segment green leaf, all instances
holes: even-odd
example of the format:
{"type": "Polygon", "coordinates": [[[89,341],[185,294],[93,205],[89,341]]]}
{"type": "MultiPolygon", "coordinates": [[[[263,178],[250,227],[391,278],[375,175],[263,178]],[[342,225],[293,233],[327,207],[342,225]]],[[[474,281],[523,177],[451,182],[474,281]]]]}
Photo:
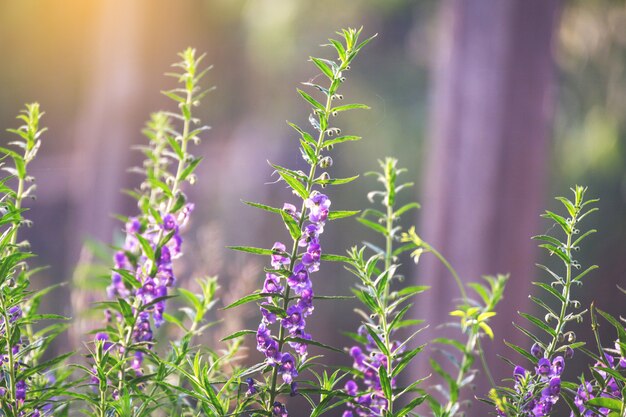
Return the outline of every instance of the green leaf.
{"type": "Polygon", "coordinates": [[[328,147],[348,141],[357,141],[362,139],[362,137],[358,136],[351,135],[347,135],[345,136],[341,136],[334,139],[325,141],[322,146],[322,149],[328,148],[328,147]]]}
{"type": "Polygon", "coordinates": [[[321,256],[321,260],[333,262],[341,262],[350,263],[353,261],[348,257],[340,255],[328,254],[322,254],[321,256]]]}
{"type": "Polygon", "coordinates": [[[533,282],[531,283],[545,290],[561,301],[563,303],[567,302],[566,301],[565,297],[554,288],[551,285],[540,282],[533,282]]]}
{"type": "Polygon", "coordinates": [[[243,297],[223,308],[223,310],[227,310],[247,303],[252,302],[270,297],[280,296],[280,294],[270,293],[254,293],[243,297]]]}
{"type": "Polygon", "coordinates": [[[412,209],[418,209],[421,207],[420,204],[416,203],[417,202],[413,202],[407,204],[403,206],[394,213],[395,217],[399,217],[406,212],[412,209]]]}
{"type": "Polygon", "coordinates": [[[261,209],[265,211],[266,211],[274,213],[282,213],[283,211],[282,209],[269,206],[258,203],[246,201],[241,201],[245,204],[249,206],[261,209]]]}
{"type": "Polygon", "coordinates": [[[118,304],[120,308],[120,311],[126,322],[128,324],[132,325],[133,314],[131,306],[130,306],[126,300],[119,298],[118,300],[118,304]]]}
{"type": "Polygon", "coordinates": [[[235,332],[221,339],[221,341],[226,341],[238,338],[248,334],[256,334],[256,330],[241,330],[236,332],[235,332]]]}
{"type": "Polygon", "coordinates": [[[187,166],[181,174],[180,179],[180,181],[184,181],[189,175],[193,173],[197,166],[202,160],[204,158],[194,158],[187,166]]]}
{"type": "Polygon", "coordinates": [[[339,219],[353,216],[360,213],[360,211],[331,211],[328,216],[328,220],[335,220],[339,219]]]}
{"type": "Polygon", "coordinates": [[[250,253],[260,255],[265,255],[269,256],[274,254],[272,250],[270,249],[266,249],[253,247],[241,246],[227,246],[227,248],[232,250],[250,253]]]}
{"type": "Polygon", "coordinates": [[[398,363],[394,367],[392,373],[392,377],[397,377],[402,370],[406,368],[410,363],[413,358],[424,349],[425,345],[421,345],[414,349],[412,349],[404,353],[398,363]]]}
{"type": "Polygon", "coordinates": [[[385,227],[380,224],[374,222],[369,220],[362,217],[360,217],[356,220],[365,226],[371,229],[384,235],[385,236],[387,236],[387,231],[385,227]]]}
{"type": "Polygon", "coordinates": [[[314,180],[314,183],[322,185],[336,185],[345,184],[353,181],[359,177],[358,175],[356,176],[345,178],[333,178],[325,180],[323,179],[318,179],[314,180]]]}
{"type": "Polygon", "coordinates": [[[571,234],[571,228],[569,224],[565,218],[557,214],[550,211],[546,211],[545,213],[541,215],[542,217],[546,218],[551,219],[561,226],[561,227],[567,235],[571,234]]]}
{"type": "Polygon", "coordinates": [[[607,408],[613,411],[621,412],[622,405],[621,401],[613,398],[601,397],[596,397],[586,401],[586,405],[588,405],[600,408],[607,408]]]}
{"type": "Polygon", "coordinates": [[[302,199],[308,199],[308,193],[305,186],[297,179],[290,174],[283,170],[279,170],[278,172],[282,179],[294,190],[295,190],[302,199]]]}
{"type": "Polygon", "coordinates": [[[313,61],[316,66],[320,69],[322,73],[326,75],[330,80],[334,80],[334,76],[333,72],[329,66],[322,60],[318,58],[312,57],[310,57],[311,61],[313,61]]]}
{"type": "Polygon", "coordinates": [[[380,366],[378,370],[381,386],[386,399],[390,402],[393,400],[392,388],[390,379],[385,366],[380,366]]]}
{"type": "Polygon", "coordinates": [[[285,225],[287,228],[293,240],[295,241],[299,240],[301,235],[301,231],[298,224],[294,218],[289,214],[284,211],[281,211],[281,216],[285,225]]]}
{"type": "Polygon", "coordinates": [[[298,126],[291,122],[287,121],[288,124],[301,135],[301,138],[312,145],[316,146],[318,144],[317,143],[311,135],[303,130],[298,126]]]}
{"type": "Polygon", "coordinates": [[[524,318],[531,322],[533,324],[553,337],[556,337],[556,331],[539,319],[529,314],[524,313],[522,312],[518,312],[519,315],[524,318]]]}
{"type": "Polygon", "coordinates": [[[138,232],[135,236],[139,242],[141,246],[144,253],[149,259],[154,260],[154,251],[149,241],[140,234],[138,232]]]}
{"type": "Polygon", "coordinates": [[[312,105],[319,110],[325,113],[325,107],[320,103],[308,94],[302,90],[298,89],[297,88],[298,93],[308,102],[312,105]]]}
{"type": "Polygon", "coordinates": [[[338,106],[332,109],[331,112],[340,112],[355,109],[363,109],[367,110],[372,109],[368,106],[363,104],[348,104],[344,105],[338,106]]]}

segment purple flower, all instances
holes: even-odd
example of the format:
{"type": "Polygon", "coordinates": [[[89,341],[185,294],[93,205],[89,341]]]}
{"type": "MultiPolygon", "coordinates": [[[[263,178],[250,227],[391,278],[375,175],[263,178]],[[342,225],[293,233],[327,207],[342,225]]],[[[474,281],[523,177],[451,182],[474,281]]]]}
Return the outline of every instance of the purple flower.
{"type": "Polygon", "coordinates": [[[565,366],[564,359],[562,356],[557,356],[552,362],[552,374],[555,375],[560,375],[562,372],[565,366]]]}
{"type": "MultiPolygon", "coordinates": [[[[270,273],[266,273],[266,279],[264,283],[263,292],[273,294],[281,294],[284,288],[280,284],[280,280],[277,275],[270,273]]],[[[268,297],[268,302],[271,302],[272,297],[268,297]]]]}
{"type": "Polygon", "coordinates": [[[282,321],[282,326],[289,330],[290,334],[298,330],[302,330],[305,326],[305,322],[303,314],[302,308],[297,305],[290,306],[287,310],[287,316],[282,321]]]}
{"type": "Polygon", "coordinates": [[[541,358],[538,362],[536,369],[537,374],[543,377],[548,377],[551,373],[551,364],[548,358],[541,358]]]}
{"type": "Polygon", "coordinates": [[[296,367],[295,360],[291,354],[287,352],[282,355],[280,362],[278,371],[281,375],[283,380],[286,384],[291,384],[294,378],[298,376],[298,373],[296,367]]]}
{"type": "Polygon", "coordinates": [[[313,223],[321,223],[326,221],[329,213],[329,208],[331,203],[327,196],[323,194],[319,193],[313,193],[305,202],[306,207],[309,209],[309,220],[313,223]]]}
{"type": "Polygon", "coordinates": [[[96,341],[102,341],[103,343],[103,348],[106,352],[107,351],[114,345],[109,341],[109,337],[107,333],[101,332],[97,332],[94,339],[96,341]]]}
{"type": "Polygon", "coordinates": [[[298,263],[295,267],[293,273],[287,280],[289,286],[293,289],[295,293],[299,295],[303,289],[310,286],[309,273],[306,268],[304,264],[298,263]]]}
{"type": "Polygon", "coordinates": [[[15,392],[15,397],[18,402],[22,403],[25,401],[26,395],[27,386],[25,381],[23,380],[18,380],[15,386],[16,391],[15,392]]]}
{"type": "Polygon", "coordinates": [[[163,217],[163,224],[162,226],[165,231],[170,231],[174,230],[177,226],[177,223],[175,217],[170,213],[167,214],[167,215],[163,217]]]}
{"type": "Polygon", "coordinates": [[[524,368],[520,366],[516,366],[513,373],[515,380],[519,382],[522,378],[523,379],[527,372],[524,368]]]}
{"type": "Polygon", "coordinates": [[[344,389],[348,395],[352,396],[356,396],[358,392],[358,387],[357,383],[353,380],[349,380],[345,385],[344,389]]]}
{"type": "Polygon", "coordinates": [[[246,394],[247,396],[251,396],[257,393],[257,389],[255,385],[255,381],[251,378],[246,378],[247,389],[246,394]]]}
{"type": "Polygon", "coordinates": [[[281,403],[277,401],[273,404],[272,412],[273,416],[280,417],[288,417],[288,413],[286,407],[281,403]]]}
{"type": "Polygon", "coordinates": [[[276,269],[280,269],[285,266],[289,266],[290,260],[286,253],[286,248],[284,244],[280,242],[275,242],[272,248],[273,253],[271,257],[271,265],[276,269]]]}

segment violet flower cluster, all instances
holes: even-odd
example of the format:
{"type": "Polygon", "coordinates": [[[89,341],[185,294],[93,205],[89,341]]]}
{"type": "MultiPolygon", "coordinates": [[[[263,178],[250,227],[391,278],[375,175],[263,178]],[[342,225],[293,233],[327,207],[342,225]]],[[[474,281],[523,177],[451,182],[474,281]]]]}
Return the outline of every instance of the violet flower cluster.
{"type": "MultiPolygon", "coordinates": [[[[163,215],[160,223],[150,216],[144,225],[138,218],[130,218],[126,224],[126,237],[123,247],[114,254],[115,269],[113,270],[111,283],[107,289],[108,297],[113,298],[121,298],[129,302],[135,309],[145,306],[150,306],[139,313],[132,335],[132,341],[136,343],[147,343],[150,349],[153,338],[153,332],[151,320],[158,329],[164,322],[163,316],[166,306],[165,298],[176,280],[172,264],[173,260],[182,255],[182,238],[179,230],[186,225],[194,204],[187,204],[177,213],[168,213],[163,215]],[[138,288],[129,289],[124,282],[122,275],[127,270],[142,285],[138,288]],[[146,254],[142,242],[149,245],[154,255],[154,260],[146,254]],[[163,237],[169,238],[165,244],[160,243],[163,237]]],[[[143,353],[137,350],[131,364],[137,375],[141,375],[141,367],[143,360],[143,353]]],[[[95,339],[106,340],[108,335],[100,332],[95,339]]],[[[111,315],[107,312],[107,320],[111,320],[111,315]]],[[[120,315],[117,320],[122,320],[120,315]]]]}
{"type": "MultiPolygon", "coordinates": [[[[585,381],[578,387],[576,396],[574,402],[582,416],[587,417],[596,417],[605,416],[609,414],[611,410],[603,407],[593,410],[589,408],[586,403],[590,400],[597,397],[608,398],[623,401],[622,393],[614,377],[608,375],[604,369],[609,368],[613,370],[618,371],[626,369],[626,358],[605,353],[605,364],[599,361],[594,364],[594,369],[597,374],[605,380],[604,388],[592,383],[585,381]]],[[[616,351],[619,351],[619,346],[616,342],[616,351]]],[[[575,416],[573,412],[569,416],[571,417],[575,416]]]]}
{"type": "MultiPolygon", "coordinates": [[[[379,349],[363,324],[358,330],[358,335],[367,340],[367,342],[364,346],[365,351],[359,346],[354,346],[350,348],[349,353],[353,360],[353,367],[363,374],[362,382],[366,388],[365,393],[359,395],[359,385],[355,380],[351,379],[345,385],[345,392],[355,398],[347,404],[348,409],[343,413],[343,417],[354,417],[355,415],[361,417],[382,416],[388,408],[387,400],[384,395],[382,388],[379,371],[380,367],[387,367],[387,357],[381,353],[379,349]]],[[[392,341],[392,350],[396,353],[401,353],[398,349],[400,345],[398,341],[392,341]]],[[[396,388],[396,379],[392,377],[391,383],[392,388],[396,388]]]]}
{"type": "MultiPolygon", "coordinates": [[[[553,360],[543,357],[543,350],[535,343],[531,349],[531,353],[539,359],[535,367],[535,371],[534,376],[531,372],[520,366],[515,367],[513,373],[515,383],[514,388],[517,393],[523,396],[524,404],[521,410],[520,416],[537,417],[543,417],[549,415],[554,405],[558,400],[561,390],[561,375],[565,366],[565,358],[571,358],[573,355],[573,350],[568,347],[565,352],[564,356],[556,356],[553,360]],[[534,393],[537,386],[542,387],[539,397],[534,393]]],[[[497,408],[497,415],[501,417],[508,416],[504,410],[497,408]]]]}
{"type": "MultiPolygon", "coordinates": [[[[272,248],[274,253],[271,257],[271,264],[274,272],[267,272],[262,292],[270,295],[265,303],[260,304],[262,319],[257,332],[257,349],[265,355],[267,364],[278,368],[278,372],[285,384],[290,384],[292,396],[297,394],[297,385],[294,379],[298,376],[296,360],[291,352],[282,352],[283,347],[272,335],[270,328],[272,324],[279,322],[281,327],[280,334],[286,331],[291,340],[287,343],[303,361],[307,354],[307,340],[311,340],[311,335],[305,331],[306,319],[313,313],[313,298],[314,294],[310,275],[319,270],[321,255],[320,235],[324,232],[324,225],[328,218],[331,201],[326,195],[313,191],[303,204],[307,210],[308,222],[302,228],[298,246],[307,249],[297,260],[292,260],[283,243],[277,241],[272,248]],[[286,308],[285,316],[279,320],[273,310],[275,298],[289,299],[290,292],[296,295],[294,303],[286,308]],[[281,276],[285,276],[287,288],[281,284],[281,276]]],[[[294,205],[286,203],[282,209],[299,224],[304,224],[303,213],[299,213],[294,205]]],[[[274,415],[283,417],[287,416],[286,406],[276,401],[273,408],[274,415]]],[[[252,394],[256,392],[252,381],[248,381],[248,393],[252,394]]]]}

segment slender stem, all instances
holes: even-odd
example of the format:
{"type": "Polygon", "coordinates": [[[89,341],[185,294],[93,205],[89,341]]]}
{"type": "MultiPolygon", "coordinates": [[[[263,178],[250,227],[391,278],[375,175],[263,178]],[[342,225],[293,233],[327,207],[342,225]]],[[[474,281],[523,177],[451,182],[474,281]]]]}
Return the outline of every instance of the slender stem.
{"type": "MultiPolygon", "coordinates": [[[[571,262],[566,262],[566,278],[565,283],[563,286],[562,294],[565,300],[562,302],[559,316],[555,328],[555,335],[549,345],[546,349],[547,357],[550,358],[556,349],[558,338],[566,324],[564,319],[570,302],[572,270],[572,263],[571,262]]],[[[571,260],[572,240],[573,230],[576,225],[579,212],[577,210],[572,218],[570,225],[571,229],[567,236],[565,251],[567,256],[571,260]]]]}
{"type": "Polygon", "coordinates": [[[460,292],[464,302],[468,302],[468,297],[466,292],[462,281],[456,271],[443,255],[434,248],[428,244],[424,242],[427,249],[429,251],[446,267],[453,277],[460,292]]]}

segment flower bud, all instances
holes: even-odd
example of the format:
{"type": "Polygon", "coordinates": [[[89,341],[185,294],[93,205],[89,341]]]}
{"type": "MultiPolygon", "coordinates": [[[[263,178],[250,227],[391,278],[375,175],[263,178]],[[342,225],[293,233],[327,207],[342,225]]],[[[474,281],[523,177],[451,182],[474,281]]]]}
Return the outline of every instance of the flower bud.
{"type": "Polygon", "coordinates": [[[324,169],[329,167],[332,166],[333,162],[332,158],[330,156],[326,156],[321,159],[319,163],[319,166],[324,169]]]}

